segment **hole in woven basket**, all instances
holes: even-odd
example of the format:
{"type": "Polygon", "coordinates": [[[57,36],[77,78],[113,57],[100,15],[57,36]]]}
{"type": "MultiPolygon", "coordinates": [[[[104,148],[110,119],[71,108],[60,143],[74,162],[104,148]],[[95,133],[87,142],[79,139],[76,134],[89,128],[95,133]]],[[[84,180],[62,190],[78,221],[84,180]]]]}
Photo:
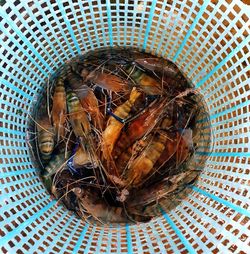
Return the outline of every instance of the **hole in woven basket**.
{"type": "Polygon", "coordinates": [[[210,151],[211,134],[209,116],[202,96],[184,76],[178,68],[171,62],[133,49],[124,49],[119,48],[98,50],[70,60],[47,81],[43,94],[35,105],[32,124],[29,129],[36,135],[30,138],[36,164],[41,168],[41,178],[48,190],[70,210],[75,211],[80,218],[105,223],[125,223],[145,222],[166,212],[176,207],[191,191],[190,187],[196,180],[203,168],[210,151]]]}

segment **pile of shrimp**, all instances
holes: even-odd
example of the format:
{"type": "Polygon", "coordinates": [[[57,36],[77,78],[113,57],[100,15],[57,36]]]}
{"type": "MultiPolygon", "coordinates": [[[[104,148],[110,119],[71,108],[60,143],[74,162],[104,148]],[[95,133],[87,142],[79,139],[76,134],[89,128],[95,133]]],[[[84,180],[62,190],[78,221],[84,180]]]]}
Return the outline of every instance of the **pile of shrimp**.
{"type": "Polygon", "coordinates": [[[104,223],[116,222],[125,223],[129,221],[138,222],[145,222],[150,220],[153,216],[143,214],[143,210],[161,198],[172,193],[191,182],[197,177],[198,173],[194,171],[189,171],[186,166],[196,149],[192,137],[195,126],[195,119],[198,109],[196,99],[197,92],[172,62],[130,49],[116,48],[105,48],[67,61],[49,81],[44,97],[39,105],[34,117],[36,138],[35,143],[36,159],[41,167],[41,177],[48,191],[68,208],[78,214],[82,219],[87,220],[91,218],[104,223]]]}

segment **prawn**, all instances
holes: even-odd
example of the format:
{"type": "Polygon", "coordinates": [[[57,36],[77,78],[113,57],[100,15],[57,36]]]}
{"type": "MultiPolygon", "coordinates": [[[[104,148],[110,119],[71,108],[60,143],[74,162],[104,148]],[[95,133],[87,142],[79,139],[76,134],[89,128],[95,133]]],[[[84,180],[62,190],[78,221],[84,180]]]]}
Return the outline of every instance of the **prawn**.
{"type": "Polygon", "coordinates": [[[136,187],[140,185],[141,183],[145,178],[152,170],[154,166],[154,165],[160,157],[165,148],[166,140],[167,142],[167,136],[159,134],[156,135],[144,150],[131,164],[128,169],[126,177],[126,181],[128,186],[136,187]]]}
{"type": "Polygon", "coordinates": [[[79,146],[76,151],[76,152],[73,157],[73,166],[74,168],[78,168],[83,166],[87,164],[92,164],[97,165],[97,162],[92,162],[94,161],[90,158],[90,154],[86,152],[87,151],[83,149],[82,146],[79,146]]]}
{"type": "MultiPolygon", "coordinates": [[[[111,116],[108,120],[106,129],[104,130],[103,134],[102,147],[102,151],[104,159],[108,160],[111,156],[116,140],[117,140],[124,125],[124,123],[122,123],[113,117],[111,116]]],[[[133,88],[130,95],[130,98],[125,102],[121,105],[116,108],[114,112],[115,115],[120,118],[123,119],[127,118],[131,111],[134,103],[141,94],[136,88],[133,88]]]]}
{"type": "Polygon", "coordinates": [[[125,71],[128,75],[128,78],[131,78],[138,86],[144,92],[149,95],[162,95],[163,93],[163,91],[161,83],[147,74],[143,71],[135,64],[133,65],[129,65],[125,66],[125,71]]]}
{"type": "Polygon", "coordinates": [[[55,135],[53,126],[51,124],[48,117],[43,117],[42,119],[38,120],[36,126],[38,133],[38,147],[41,154],[41,156],[42,160],[46,161],[50,160],[51,156],[52,153],[55,145],[54,138],[55,135]]]}
{"type": "MultiPolygon", "coordinates": [[[[103,199],[99,198],[99,197],[98,193],[90,189],[82,189],[78,187],[72,189],[77,198],[79,207],[80,207],[80,216],[85,218],[87,216],[84,214],[88,214],[103,223],[109,222],[114,223],[125,223],[129,221],[130,215],[125,212],[122,207],[116,207],[108,205],[103,199]]],[[[131,214],[131,217],[138,221],[147,221],[151,219],[151,217],[147,216],[139,216],[135,214],[131,214]]]]}
{"type": "MultiPolygon", "coordinates": [[[[135,158],[139,155],[142,150],[150,143],[152,139],[152,135],[150,133],[149,135],[139,140],[134,144],[123,151],[116,161],[115,161],[117,169],[120,178],[121,176],[121,179],[123,175],[126,174],[126,170],[129,166],[131,162],[135,158]]],[[[124,183],[122,179],[121,181],[122,185],[124,183]]],[[[119,183],[120,182],[116,183],[119,184],[119,183]]]]}
{"type": "Polygon", "coordinates": [[[199,174],[199,170],[191,170],[171,176],[165,178],[160,182],[158,182],[149,186],[143,188],[139,190],[137,188],[136,193],[136,195],[133,195],[133,191],[130,196],[134,198],[130,198],[125,202],[127,203],[129,207],[144,206],[157,201],[165,197],[170,195],[174,192],[180,187],[182,186],[184,187],[189,184],[196,179],[199,174]]]}
{"type": "Polygon", "coordinates": [[[53,97],[52,116],[52,120],[55,131],[57,138],[57,142],[58,142],[60,137],[64,137],[65,135],[65,130],[64,125],[66,121],[66,94],[64,86],[64,78],[61,76],[59,76],[57,80],[53,97]]]}
{"type": "Polygon", "coordinates": [[[88,117],[81,104],[80,101],[77,96],[72,90],[68,90],[67,93],[67,102],[69,117],[69,119],[73,129],[73,131],[76,137],[87,137],[91,130],[91,128],[88,117]]]}
{"type": "Polygon", "coordinates": [[[137,140],[138,140],[148,133],[153,129],[164,112],[166,108],[166,101],[165,99],[158,103],[157,103],[147,109],[139,116],[131,122],[127,128],[123,131],[118,140],[115,146],[115,148],[112,155],[113,155],[114,159],[117,159],[121,153],[123,153],[129,147],[137,140]]]}
{"type": "Polygon", "coordinates": [[[102,113],[100,112],[99,108],[98,101],[92,89],[86,85],[84,85],[79,88],[79,89],[74,90],[80,101],[82,106],[90,115],[94,125],[96,129],[102,130],[103,128],[104,117],[102,113]]]}
{"type": "Polygon", "coordinates": [[[103,89],[108,90],[113,92],[117,92],[128,91],[128,84],[126,79],[123,79],[120,77],[111,73],[107,73],[96,69],[100,68],[100,66],[95,69],[96,70],[90,71],[88,71],[85,67],[81,72],[81,78],[82,76],[84,82],[90,82],[99,87],[103,89]]]}
{"type": "Polygon", "coordinates": [[[152,58],[144,58],[136,59],[135,62],[144,68],[153,72],[163,72],[164,74],[165,75],[171,78],[176,78],[181,77],[182,74],[181,73],[176,65],[169,61],[165,60],[161,58],[154,58],[150,57],[152,58]]]}
{"type": "Polygon", "coordinates": [[[49,162],[45,168],[41,176],[45,185],[48,190],[50,190],[53,183],[52,176],[62,169],[66,166],[65,162],[68,158],[69,154],[68,152],[65,158],[65,153],[61,153],[56,155],[49,161],[49,162]]]}

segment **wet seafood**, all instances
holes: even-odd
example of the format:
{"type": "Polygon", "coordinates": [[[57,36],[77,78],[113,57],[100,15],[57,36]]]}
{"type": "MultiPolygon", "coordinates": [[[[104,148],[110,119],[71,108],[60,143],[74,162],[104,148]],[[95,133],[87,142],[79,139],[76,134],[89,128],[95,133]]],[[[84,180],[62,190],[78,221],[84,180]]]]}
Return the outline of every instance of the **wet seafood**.
{"type": "Polygon", "coordinates": [[[44,161],[48,161],[51,157],[51,155],[53,151],[55,143],[54,140],[55,135],[54,133],[54,129],[50,123],[49,118],[47,117],[45,117],[40,120],[38,120],[36,127],[37,127],[38,137],[38,145],[42,160],[44,161]]]}
{"type": "Polygon", "coordinates": [[[52,115],[53,126],[54,126],[57,139],[58,142],[59,140],[59,138],[65,136],[65,129],[64,127],[66,119],[66,94],[64,86],[64,78],[61,76],[60,75],[56,82],[55,89],[53,97],[53,105],[51,113],[52,115]]]}
{"type": "MultiPolygon", "coordinates": [[[[201,106],[205,110],[201,97],[197,97],[198,91],[193,88],[174,63],[132,49],[116,48],[99,50],[71,59],[54,74],[48,83],[46,99],[40,98],[44,103],[39,104],[39,111],[33,119],[34,127],[34,142],[37,150],[35,154],[41,168],[41,178],[49,192],[69,209],[73,211],[82,219],[97,223],[132,223],[149,221],[154,213],[150,213],[156,204],[167,198],[169,202],[175,199],[176,193],[181,193],[189,185],[193,183],[199,174],[195,160],[197,145],[203,137],[197,123],[198,118],[202,112],[202,119],[206,114],[201,110],[197,110],[201,106]]],[[[203,147],[209,146],[207,134],[203,147]]]]}

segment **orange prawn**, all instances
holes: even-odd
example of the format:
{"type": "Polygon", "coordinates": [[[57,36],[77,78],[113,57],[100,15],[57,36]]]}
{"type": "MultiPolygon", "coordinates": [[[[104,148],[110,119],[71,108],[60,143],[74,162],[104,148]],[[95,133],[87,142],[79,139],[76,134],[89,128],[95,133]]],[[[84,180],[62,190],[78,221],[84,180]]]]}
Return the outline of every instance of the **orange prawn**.
{"type": "MultiPolygon", "coordinates": [[[[133,159],[137,157],[150,142],[152,138],[152,134],[151,136],[150,134],[144,138],[139,140],[129,147],[123,151],[116,161],[115,161],[117,169],[118,175],[121,179],[122,178],[125,173],[126,175],[126,171],[133,159]]],[[[122,184],[125,183],[123,182],[125,181],[121,180],[122,184]]]]}
{"type": "Polygon", "coordinates": [[[82,106],[90,115],[94,125],[97,129],[102,130],[103,128],[104,117],[102,113],[100,112],[99,108],[98,101],[92,89],[86,85],[84,85],[79,88],[80,89],[74,90],[80,100],[82,106]]]}
{"type": "Polygon", "coordinates": [[[165,148],[165,143],[166,145],[167,138],[165,135],[157,134],[148,145],[140,155],[133,161],[129,167],[127,172],[126,181],[128,186],[136,187],[140,185],[145,178],[152,170],[154,166],[154,165],[160,157],[165,148]]]}
{"type": "MultiPolygon", "coordinates": [[[[111,156],[115,143],[119,136],[124,124],[120,122],[113,117],[111,116],[108,120],[106,129],[104,130],[103,135],[102,146],[103,158],[107,160],[111,158],[111,156]]],[[[114,112],[115,115],[120,118],[123,119],[127,118],[130,113],[131,110],[133,105],[137,99],[141,94],[136,88],[133,88],[131,92],[130,97],[126,102],[119,106],[118,106],[114,112]]]]}
{"type": "Polygon", "coordinates": [[[115,146],[115,148],[112,154],[115,160],[116,159],[117,159],[121,153],[127,149],[129,147],[137,140],[141,138],[146,134],[150,132],[155,126],[157,124],[160,117],[163,113],[166,106],[166,100],[163,100],[159,103],[157,103],[152,106],[146,110],[138,117],[129,124],[128,128],[124,131],[122,133],[115,146]]]}
{"type": "Polygon", "coordinates": [[[119,77],[113,74],[99,71],[96,70],[89,72],[85,69],[83,69],[81,73],[81,75],[84,79],[85,83],[87,81],[89,81],[102,88],[108,90],[115,92],[129,91],[128,90],[128,84],[126,80],[119,77]]]}
{"type": "Polygon", "coordinates": [[[147,176],[154,170],[154,166],[161,156],[164,150],[167,145],[167,141],[169,140],[167,133],[166,135],[166,130],[171,124],[171,120],[165,117],[161,122],[160,127],[162,130],[157,131],[152,137],[152,138],[145,143],[144,148],[140,154],[130,162],[126,171],[125,172],[125,181],[128,187],[137,187],[141,185],[144,181],[147,176]]]}

